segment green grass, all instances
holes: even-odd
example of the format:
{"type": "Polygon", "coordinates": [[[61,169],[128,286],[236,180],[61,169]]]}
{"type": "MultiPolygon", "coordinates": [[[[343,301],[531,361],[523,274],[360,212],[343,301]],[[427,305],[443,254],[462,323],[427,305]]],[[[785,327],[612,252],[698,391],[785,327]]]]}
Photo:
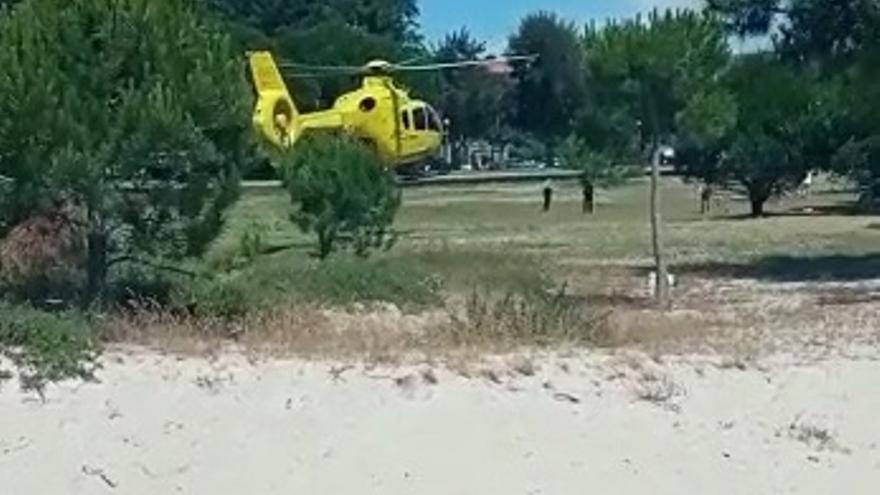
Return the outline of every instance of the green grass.
{"type": "MultiPolygon", "coordinates": [[[[400,219],[400,228],[409,234],[406,243],[410,248],[435,243],[487,248],[503,244],[518,252],[536,253],[557,258],[574,258],[582,261],[647,259],[652,253],[648,225],[647,182],[641,180],[601,194],[598,212],[594,217],[580,214],[579,191],[574,187],[563,189],[552,211],[547,215],[539,211],[539,195],[536,187],[521,186],[484,189],[480,198],[471,191],[465,196],[454,190],[432,191],[426,194],[416,191],[408,195],[409,202],[400,219]]],[[[661,203],[666,245],[674,262],[695,259],[746,259],[755,256],[797,252],[804,254],[850,253],[861,254],[876,247],[878,234],[866,228],[866,218],[840,215],[772,216],[757,220],[745,218],[749,207],[744,200],[730,200],[727,214],[704,218],[699,214],[696,194],[690,187],[674,179],[667,179],[663,182],[661,203]]],[[[814,195],[810,200],[788,200],[769,205],[770,214],[795,213],[802,207],[826,208],[843,205],[855,198],[843,193],[814,195]]]]}
{"type": "MultiPolygon", "coordinates": [[[[385,270],[397,266],[440,276],[446,288],[465,289],[477,283],[507,285],[523,279],[539,279],[550,273],[568,273],[572,267],[624,266],[636,267],[649,265],[652,255],[648,219],[648,181],[639,179],[619,188],[600,192],[597,213],[591,217],[580,213],[580,195],[576,183],[561,186],[550,213],[541,213],[539,185],[491,185],[406,189],[403,206],[395,227],[402,233],[398,244],[390,253],[380,256],[385,270]]],[[[840,213],[856,198],[828,182],[820,182],[810,198],[789,198],[770,202],[766,219],[747,219],[748,202],[732,193],[724,211],[702,217],[695,189],[672,177],[663,180],[661,204],[666,252],[673,264],[746,264],[779,257],[844,259],[875,255],[880,244],[880,230],[870,228],[877,218],[840,213]]],[[[266,249],[290,248],[267,259],[255,259],[253,270],[270,270],[281,265],[306,263],[312,240],[298,232],[287,219],[289,204],[283,191],[248,193],[230,214],[227,232],[218,240],[208,259],[216,260],[235,252],[246,229],[262,231],[266,249]]]]}
{"type": "MultiPolygon", "coordinates": [[[[523,286],[548,286],[548,280],[586,280],[599,269],[640,269],[650,265],[652,256],[648,218],[648,181],[638,180],[618,188],[600,192],[597,214],[590,216],[580,213],[580,192],[576,184],[561,186],[551,213],[541,213],[539,185],[493,185],[408,189],[395,227],[401,233],[397,246],[366,261],[342,256],[320,263],[310,256],[314,241],[298,231],[288,218],[289,202],[284,191],[248,192],[229,214],[227,228],[206,258],[207,266],[224,273],[230,292],[218,297],[232,305],[254,307],[286,300],[342,304],[383,300],[409,306],[440,304],[449,293],[467,294],[476,287],[504,291],[523,286]],[[263,255],[242,258],[243,240],[256,232],[263,255]]],[[[661,203],[666,251],[675,267],[723,271],[744,266],[773,266],[774,271],[799,271],[816,259],[815,266],[855,262],[841,271],[856,272],[875,255],[880,244],[880,230],[870,228],[877,218],[834,213],[854,201],[854,195],[837,191],[827,182],[808,199],[790,198],[768,204],[768,218],[747,219],[748,202],[735,196],[727,201],[725,211],[702,217],[695,189],[676,179],[663,179],[661,203]],[[806,206],[823,213],[803,213],[806,206]]]]}

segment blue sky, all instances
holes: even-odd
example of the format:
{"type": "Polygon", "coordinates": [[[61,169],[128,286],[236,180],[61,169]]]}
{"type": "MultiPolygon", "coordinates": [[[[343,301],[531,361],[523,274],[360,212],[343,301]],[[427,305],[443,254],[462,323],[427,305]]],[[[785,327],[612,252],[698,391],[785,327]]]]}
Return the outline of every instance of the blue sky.
{"type": "Polygon", "coordinates": [[[525,14],[539,10],[552,11],[580,23],[585,23],[592,19],[599,21],[612,17],[627,16],[656,7],[680,7],[702,5],[702,0],[420,0],[422,30],[431,41],[439,39],[446,33],[464,26],[468,27],[475,36],[488,42],[490,48],[496,51],[504,47],[507,37],[517,26],[519,21],[525,14]]]}

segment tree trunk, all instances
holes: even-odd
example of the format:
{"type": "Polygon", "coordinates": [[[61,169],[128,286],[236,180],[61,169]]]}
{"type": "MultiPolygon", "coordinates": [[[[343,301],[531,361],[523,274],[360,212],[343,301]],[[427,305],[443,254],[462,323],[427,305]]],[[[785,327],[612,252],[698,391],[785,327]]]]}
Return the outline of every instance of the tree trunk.
{"type": "Polygon", "coordinates": [[[319,258],[323,260],[327,258],[332,252],[334,239],[331,233],[327,230],[319,229],[317,233],[318,234],[319,252],[319,258]]]}
{"type": "Polygon", "coordinates": [[[582,212],[585,214],[591,214],[591,215],[595,213],[595,198],[594,187],[591,182],[588,181],[583,184],[583,197],[582,212]]]}
{"type": "Polygon", "coordinates": [[[759,218],[764,216],[764,206],[765,202],[760,199],[751,199],[751,216],[754,218],[759,218]]]}
{"type": "Polygon", "coordinates": [[[108,268],[107,251],[107,234],[100,228],[90,231],[87,237],[88,250],[87,255],[87,287],[84,304],[89,305],[101,299],[104,293],[108,268]]]}
{"type": "Polygon", "coordinates": [[[669,282],[668,271],[663,251],[663,246],[661,236],[661,220],[659,200],[660,167],[661,153],[661,148],[656,141],[653,146],[652,161],[652,167],[650,201],[651,224],[652,230],[652,240],[655,262],[656,272],[655,297],[660,304],[666,306],[669,302],[669,282]]]}

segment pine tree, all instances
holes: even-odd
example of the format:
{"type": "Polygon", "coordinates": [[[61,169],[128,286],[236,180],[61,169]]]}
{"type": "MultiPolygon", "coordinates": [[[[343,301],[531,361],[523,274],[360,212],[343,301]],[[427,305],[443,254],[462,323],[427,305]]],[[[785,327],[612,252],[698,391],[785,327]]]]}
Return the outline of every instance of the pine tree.
{"type": "Polygon", "coordinates": [[[0,228],[8,229],[31,215],[63,206],[80,212],[87,242],[85,303],[101,296],[109,270],[117,264],[159,257],[179,258],[197,254],[219,230],[222,212],[236,198],[240,166],[247,155],[250,132],[247,126],[250,98],[239,55],[233,52],[229,41],[212,23],[203,20],[195,3],[188,0],[28,0],[0,17],[0,140],[0,176],[5,177],[6,190],[0,202],[0,228]]]}

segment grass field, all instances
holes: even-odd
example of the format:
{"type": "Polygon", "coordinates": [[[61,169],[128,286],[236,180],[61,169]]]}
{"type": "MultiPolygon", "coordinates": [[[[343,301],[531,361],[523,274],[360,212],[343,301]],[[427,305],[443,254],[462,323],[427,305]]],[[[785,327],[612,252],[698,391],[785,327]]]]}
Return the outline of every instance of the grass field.
{"type": "MultiPolygon", "coordinates": [[[[591,216],[580,213],[580,196],[576,184],[560,184],[551,213],[541,213],[538,185],[490,185],[407,189],[396,227],[401,236],[395,248],[364,262],[341,256],[322,263],[312,258],[313,240],[297,231],[287,218],[291,207],[284,192],[247,192],[230,214],[227,229],[210,252],[206,261],[213,267],[236,267],[229,272],[251,288],[232,297],[243,304],[272,292],[267,305],[276,308],[285,298],[319,305],[376,301],[394,302],[407,313],[422,313],[432,307],[466,306],[475,294],[502,294],[525,290],[561,291],[568,300],[589,308],[614,330],[613,341],[670,346],[676,351],[689,348],[683,341],[702,346],[716,337],[724,348],[765,347],[771,342],[823,338],[829,335],[875,336],[880,326],[880,284],[880,217],[855,214],[852,207],[855,197],[844,185],[821,180],[808,197],[788,197],[771,202],[766,218],[750,219],[746,200],[729,191],[711,215],[701,216],[695,188],[669,177],[662,184],[665,249],[678,279],[673,312],[655,311],[646,283],[651,264],[646,180],[600,193],[597,213],[591,216]],[[240,265],[230,262],[240,256],[245,232],[257,237],[261,254],[240,265]]],[[[488,304],[488,312],[537,313],[557,310],[498,307],[498,300],[488,304]]],[[[554,324],[570,325],[567,314],[554,324]]]]}
{"type": "MultiPolygon", "coordinates": [[[[577,185],[562,184],[551,213],[540,212],[538,185],[501,185],[408,189],[396,226],[402,237],[390,257],[416,256],[435,267],[453,273],[506,259],[534,258],[565,269],[601,266],[648,267],[651,259],[646,182],[638,181],[600,194],[597,215],[581,215],[577,185]]],[[[754,264],[757,271],[769,261],[777,260],[781,272],[791,267],[791,278],[827,276],[833,278],[863,268],[871,268],[880,243],[879,218],[846,214],[855,197],[839,185],[823,181],[810,197],[779,200],[770,205],[768,218],[747,219],[748,205],[744,199],[732,196],[724,201],[724,209],[703,218],[694,189],[676,179],[666,179],[663,186],[664,241],[672,263],[686,268],[754,264]],[[785,257],[791,260],[790,267],[783,266],[785,257]]],[[[227,231],[218,242],[208,259],[218,259],[237,249],[243,232],[253,229],[262,233],[267,248],[293,247],[279,256],[289,259],[305,257],[312,241],[298,232],[287,218],[290,203],[282,191],[270,193],[247,193],[230,214],[227,231]]]]}

